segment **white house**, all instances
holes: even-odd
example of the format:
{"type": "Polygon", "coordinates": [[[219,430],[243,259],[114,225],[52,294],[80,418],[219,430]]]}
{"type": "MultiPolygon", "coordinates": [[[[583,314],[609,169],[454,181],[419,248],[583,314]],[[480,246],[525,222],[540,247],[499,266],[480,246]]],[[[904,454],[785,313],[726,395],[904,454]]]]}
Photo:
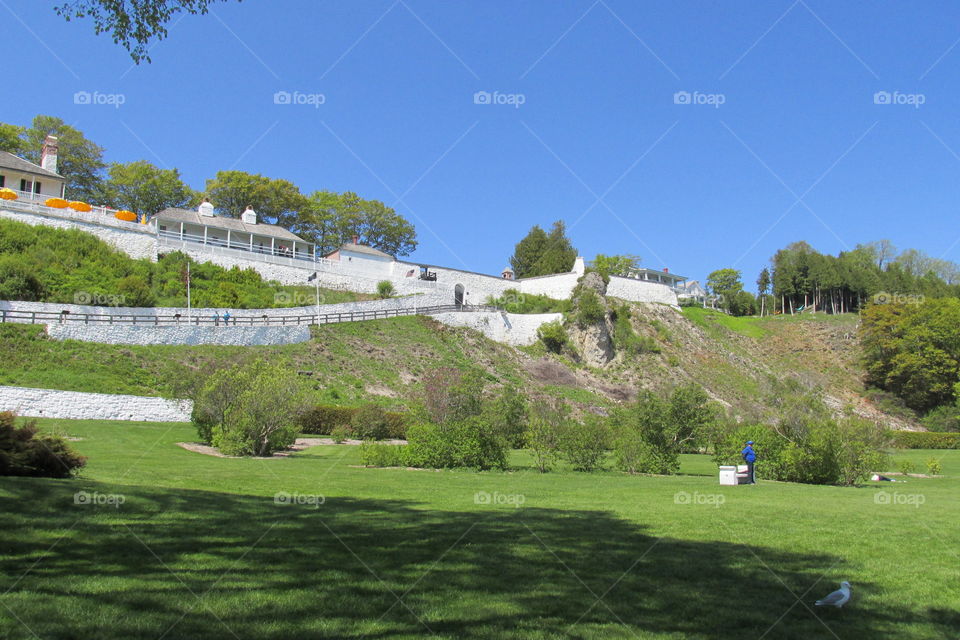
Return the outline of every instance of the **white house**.
{"type": "Polygon", "coordinates": [[[41,164],[35,164],[8,152],[0,151],[0,188],[7,188],[27,194],[32,194],[49,197],[63,197],[65,192],[66,178],[56,173],[58,152],[57,137],[48,136],[43,146],[41,164]]]}
{"type": "Polygon", "coordinates": [[[253,211],[245,211],[241,219],[202,214],[198,211],[178,208],[167,208],[155,216],[154,222],[157,226],[157,236],[166,246],[172,241],[197,243],[211,247],[221,247],[280,257],[301,259],[314,261],[314,245],[305,241],[285,228],[270,224],[259,223],[253,211]]]}

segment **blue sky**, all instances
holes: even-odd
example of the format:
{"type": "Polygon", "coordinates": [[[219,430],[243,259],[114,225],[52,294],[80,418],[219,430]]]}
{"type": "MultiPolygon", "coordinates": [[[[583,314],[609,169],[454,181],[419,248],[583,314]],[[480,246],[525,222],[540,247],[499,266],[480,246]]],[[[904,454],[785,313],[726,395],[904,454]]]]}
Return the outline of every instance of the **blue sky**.
{"type": "Polygon", "coordinates": [[[53,13],[54,0],[0,0],[6,79],[0,121],[26,125],[37,112],[60,116],[105,148],[108,161],[146,160],[178,170],[198,190],[217,170],[238,169],[291,180],[306,193],[319,189],[348,190],[386,202],[415,223],[421,244],[413,259],[497,274],[529,227],[563,218],[581,255],[639,253],[645,266],[703,279],[713,268],[740,268],[749,287],[775,250],[802,239],[830,254],[879,238],[960,262],[957,204],[960,187],[960,4],[948,2],[905,2],[614,0],[441,2],[421,0],[247,0],[216,5],[213,14],[174,20],[169,37],[151,49],[152,63],[133,66],[126,52],[83,20],[67,23],[53,13]],[[122,97],[123,105],[74,103],[76,92],[122,97]],[[276,104],[277,91],[299,104],[276,104]]]}

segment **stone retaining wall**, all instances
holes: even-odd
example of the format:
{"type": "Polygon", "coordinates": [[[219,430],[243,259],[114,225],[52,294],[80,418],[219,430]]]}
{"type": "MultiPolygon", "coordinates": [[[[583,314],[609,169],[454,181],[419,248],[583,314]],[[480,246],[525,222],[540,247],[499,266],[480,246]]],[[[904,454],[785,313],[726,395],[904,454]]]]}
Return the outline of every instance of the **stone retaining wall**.
{"type": "Polygon", "coordinates": [[[193,403],[188,400],[171,400],[163,398],[53,390],[5,386],[0,386],[0,411],[14,411],[23,416],[72,419],[120,420],[162,422],[189,422],[193,403]]]}
{"type": "Polygon", "coordinates": [[[49,324],[46,329],[50,337],[60,340],[74,340],[107,344],[146,345],[230,345],[241,346],[290,344],[308,342],[311,336],[308,325],[251,327],[237,326],[163,326],[159,327],[124,325],[49,324]]]}

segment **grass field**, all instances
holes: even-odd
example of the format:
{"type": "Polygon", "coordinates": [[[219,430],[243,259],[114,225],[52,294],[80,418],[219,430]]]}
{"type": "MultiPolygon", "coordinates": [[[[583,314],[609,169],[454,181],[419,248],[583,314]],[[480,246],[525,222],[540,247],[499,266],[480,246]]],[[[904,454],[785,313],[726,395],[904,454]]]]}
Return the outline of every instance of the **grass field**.
{"type": "Polygon", "coordinates": [[[44,420],[42,426],[80,439],[74,445],[90,462],[76,481],[0,478],[4,525],[0,529],[0,638],[12,639],[419,637],[432,634],[444,638],[954,638],[960,625],[957,570],[960,452],[904,452],[919,464],[932,455],[942,455],[944,477],[852,489],[765,482],[753,487],[718,487],[710,459],[686,455],[679,477],[629,477],[616,473],[534,472],[523,452],[513,452],[513,472],[427,471],[358,468],[355,446],[316,447],[288,458],[268,460],[210,458],[175,446],[195,438],[190,425],[44,420]],[[852,581],[855,600],[841,611],[811,610],[811,603],[845,579],[852,581]]]}

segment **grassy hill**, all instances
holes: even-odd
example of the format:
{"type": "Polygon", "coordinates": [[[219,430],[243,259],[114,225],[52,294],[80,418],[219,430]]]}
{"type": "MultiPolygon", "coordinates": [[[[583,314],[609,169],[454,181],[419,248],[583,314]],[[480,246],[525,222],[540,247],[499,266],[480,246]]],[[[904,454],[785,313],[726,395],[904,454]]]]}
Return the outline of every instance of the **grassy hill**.
{"type": "Polygon", "coordinates": [[[420,395],[420,380],[429,367],[444,366],[481,370],[490,384],[515,384],[531,396],[549,396],[568,399],[579,411],[603,410],[633,398],[639,389],[668,390],[679,383],[696,382],[736,414],[747,415],[762,408],[770,379],[793,376],[824,390],[828,402],[838,409],[847,407],[900,428],[909,422],[881,411],[865,398],[858,365],[855,315],[758,318],[733,318],[709,310],[685,309],[682,314],[659,304],[632,305],[633,330],[649,339],[659,351],[620,356],[605,368],[588,368],[566,357],[548,353],[541,345],[518,349],[496,343],[469,329],[448,327],[424,316],[314,327],[311,342],[295,345],[250,347],[208,346],[124,346],[48,340],[40,327],[0,325],[0,356],[6,364],[0,374],[0,384],[139,395],[181,396],[214,369],[259,358],[284,363],[313,380],[319,400],[345,405],[371,399],[387,406],[404,407],[420,395]]]}

